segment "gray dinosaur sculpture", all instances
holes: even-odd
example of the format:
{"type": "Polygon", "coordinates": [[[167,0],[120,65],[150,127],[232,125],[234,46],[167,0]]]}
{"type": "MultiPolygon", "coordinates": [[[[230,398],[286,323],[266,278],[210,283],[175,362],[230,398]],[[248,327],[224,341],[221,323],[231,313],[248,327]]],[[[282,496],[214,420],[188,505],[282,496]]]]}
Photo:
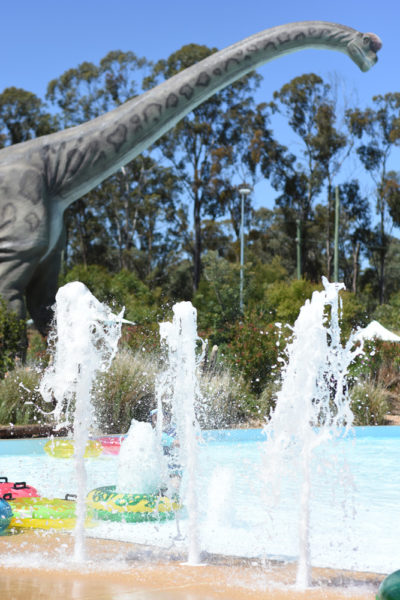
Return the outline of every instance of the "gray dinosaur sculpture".
{"type": "Polygon", "coordinates": [[[215,93],[259,66],[278,57],[305,48],[330,49],[344,52],[365,72],[377,62],[376,52],[383,46],[379,37],[371,33],[363,34],[351,28],[329,22],[309,21],[288,24],[265,30],[214,54],[138,97],[131,100],[114,110],[87,123],[0,150],[0,293],[9,305],[22,319],[26,316],[25,303],[36,326],[44,335],[51,320],[63,245],[63,215],[66,208],[147,148],[188,113],[215,93]]]}

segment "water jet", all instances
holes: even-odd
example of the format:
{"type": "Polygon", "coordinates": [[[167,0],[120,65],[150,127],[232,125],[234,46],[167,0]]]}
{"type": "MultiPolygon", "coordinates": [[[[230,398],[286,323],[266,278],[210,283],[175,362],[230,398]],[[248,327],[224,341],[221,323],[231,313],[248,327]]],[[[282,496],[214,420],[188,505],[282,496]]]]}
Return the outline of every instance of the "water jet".
{"type": "MultiPolygon", "coordinates": [[[[265,456],[275,457],[273,438],[267,424],[264,429],[199,431],[195,418],[197,357],[195,348],[198,344],[193,306],[186,304],[175,308],[173,321],[160,326],[165,346],[169,354],[168,367],[159,376],[169,391],[159,392],[159,399],[168,397],[182,440],[189,435],[189,441],[180,457],[185,471],[190,460],[191,443],[195,443],[195,514],[180,519],[182,539],[177,539],[175,520],[137,523],[96,521],[96,525],[85,532],[85,554],[78,560],[68,533],[33,530],[0,539],[0,566],[9,570],[22,568],[59,570],[62,559],[62,569],[72,570],[78,582],[88,573],[108,572],[111,587],[114,573],[131,572],[130,586],[140,586],[140,572],[147,568],[157,578],[157,573],[168,573],[172,585],[183,585],[202,586],[218,563],[218,575],[232,595],[257,593],[257,598],[296,598],[296,572],[299,553],[299,474],[286,478],[284,463],[280,468],[280,501],[276,504],[265,501],[266,494],[273,498],[276,484],[266,468],[265,456]],[[201,560],[208,565],[199,573],[192,570],[201,560]],[[228,572],[236,583],[232,586],[226,578],[228,572]],[[182,407],[191,394],[189,408],[182,407]]],[[[319,403],[314,406],[320,427],[322,413],[330,430],[315,442],[324,429],[312,433],[313,453],[307,459],[313,482],[309,499],[309,559],[307,581],[309,598],[359,597],[372,598],[385,574],[395,570],[398,532],[397,505],[400,483],[391,478],[399,459],[399,427],[351,428],[351,435],[344,435],[351,422],[343,397],[334,393],[336,410],[330,418],[319,403]],[[350,480],[349,472],[353,478],[349,499],[345,483],[350,480]]],[[[47,454],[44,448],[48,440],[40,439],[0,441],[3,468],[14,481],[22,480],[29,471],[31,483],[42,496],[55,497],[78,493],[81,484],[71,459],[60,460],[47,454]]],[[[338,368],[336,380],[340,382],[352,350],[346,345],[340,358],[336,328],[331,325],[325,328],[324,305],[328,302],[335,321],[336,313],[334,298],[339,290],[328,287],[304,312],[317,305],[319,314],[314,343],[338,368]],[[327,345],[315,344],[316,339],[328,340],[327,345]]],[[[87,480],[86,489],[115,485],[118,480],[119,454],[103,454],[84,459],[87,480]]],[[[285,412],[278,399],[277,408],[270,422],[279,427],[279,420],[294,428],[288,432],[292,436],[302,427],[293,418],[283,419],[285,412]]],[[[309,387],[332,401],[332,387],[320,384],[309,387]]],[[[53,375],[42,384],[48,392],[61,389],[53,375]]],[[[182,498],[187,507],[187,478],[183,483],[182,498]]],[[[281,387],[288,399],[293,382],[281,387]]],[[[69,416],[60,411],[61,423],[69,416]]],[[[0,569],[0,580],[4,579],[6,571],[0,569]]],[[[75,364],[82,362],[76,353],[75,364]]],[[[304,397],[308,388],[303,384],[304,397]]],[[[317,367],[319,375],[325,369],[317,367]]],[[[69,396],[71,409],[74,400],[69,396]]],[[[307,422],[313,422],[308,413],[307,422]]]]}

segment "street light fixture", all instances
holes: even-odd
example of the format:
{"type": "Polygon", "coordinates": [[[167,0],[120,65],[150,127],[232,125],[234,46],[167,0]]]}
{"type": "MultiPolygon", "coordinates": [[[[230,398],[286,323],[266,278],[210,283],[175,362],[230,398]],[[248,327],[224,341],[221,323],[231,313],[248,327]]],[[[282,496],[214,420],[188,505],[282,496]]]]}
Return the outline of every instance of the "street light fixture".
{"type": "Polygon", "coordinates": [[[243,315],[243,293],[244,271],[244,203],[245,199],[252,191],[252,187],[244,183],[237,187],[241,197],[241,214],[240,237],[240,311],[243,315]]]}

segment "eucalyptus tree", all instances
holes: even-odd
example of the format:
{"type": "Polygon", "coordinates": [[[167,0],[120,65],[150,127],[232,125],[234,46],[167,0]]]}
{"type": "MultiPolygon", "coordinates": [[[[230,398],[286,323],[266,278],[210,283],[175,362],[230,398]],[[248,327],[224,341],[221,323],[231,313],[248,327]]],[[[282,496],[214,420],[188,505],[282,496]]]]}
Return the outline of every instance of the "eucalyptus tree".
{"type": "MultiPolygon", "coordinates": [[[[84,264],[99,262],[112,270],[128,269],[136,271],[140,277],[149,278],[154,270],[164,269],[168,260],[172,263],[171,248],[179,249],[180,242],[178,238],[182,233],[184,217],[176,201],[178,194],[178,183],[170,170],[157,164],[149,152],[145,152],[84,197],[73,204],[67,211],[67,226],[68,242],[67,247],[68,267],[80,261],[84,264]],[[158,259],[162,263],[157,266],[158,259]]],[[[67,71],[49,83],[46,97],[60,112],[60,120],[64,127],[74,126],[94,118],[118,106],[141,92],[142,80],[149,71],[151,64],[144,58],[137,57],[133,52],[111,51],[97,64],[85,62],[67,71]]]]}
{"type": "Polygon", "coordinates": [[[362,164],[371,177],[375,188],[376,210],[378,217],[378,223],[375,229],[374,242],[370,248],[370,256],[373,262],[376,256],[376,268],[378,283],[379,302],[384,304],[386,295],[386,277],[385,270],[392,237],[390,232],[393,224],[400,226],[400,212],[398,208],[400,200],[400,188],[398,172],[390,171],[389,166],[394,151],[400,144],[400,93],[388,93],[383,96],[379,95],[373,98],[373,108],[369,107],[364,110],[358,108],[347,111],[347,119],[349,130],[359,141],[356,151],[362,164]]]}
{"type": "Polygon", "coordinates": [[[290,149],[294,155],[292,161],[287,161],[285,170],[281,168],[275,186],[283,192],[277,199],[278,205],[285,214],[289,233],[292,238],[296,237],[296,220],[301,222],[302,255],[304,260],[303,272],[314,279],[319,277],[322,266],[322,257],[316,252],[311,237],[316,233],[311,231],[314,215],[314,204],[326,184],[327,191],[327,207],[325,225],[325,252],[326,259],[325,274],[330,277],[332,256],[332,229],[333,181],[348,150],[347,136],[336,128],[336,105],[331,93],[331,86],[323,81],[321,77],[312,73],[296,77],[273,94],[272,108],[286,116],[289,125],[297,137],[299,151],[295,151],[296,146],[291,144],[290,149]]]}
{"type": "Polygon", "coordinates": [[[10,87],[5,89],[0,95],[0,147],[22,142],[57,131],[58,125],[56,117],[49,113],[46,104],[33,93],[20,88],[10,87]]]}
{"type": "Polygon", "coordinates": [[[111,51],[101,59],[98,65],[86,61],[73,68],[67,70],[61,76],[50,81],[47,87],[46,99],[58,109],[61,122],[64,127],[74,126],[94,118],[121,104],[140,93],[141,89],[141,81],[151,64],[144,58],[138,57],[132,52],[111,51]]]}
{"type": "MultiPolygon", "coordinates": [[[[339,231],[339,279],[345,283],[347,289],[357,294],[360,269],[360,261],[362,257],[368,257],[371,234],[371,217],[368,197],[362,194],[358,180],[355,180],[338,185],[340,208],[339,231]]],[[[326,221],[332,216],[327,214],[329,209],[327,205],[318,204],[315,208],[316,239],[319,239],[321,248],[325,245],[326,221]]]]}
{"type": "MultiPolygon", "coordinates": [[[[172,131],[162,137],[158,143],[161,152],[168,164],[172,165],[174,172],[182,184],[185,196],[192,208],[193,234],[189,251],[193,259],[193,287],[195,292],[199,286],[201,271],[201,258],[204,244],[203,236],[202,219],[215,219],[230,214],[234,228],[238,235],[238,215],[237,211],[239,198],[237,188],[245,172],[252,180],[247,183],[253,183],[257,168],[263,160],[267,163],[268,144],[273,145],[272,135],[267,126],[267,118],[266,105],[256,106],[253,95],[260,81],[260,76],[255,73],[250,74],[219,92],[198,107],[176,125],[172,131]]],[[[175,52],[168,59],[158,61],[146,83],[149,88],[212,54],[216,49],[190,43],[175,52]]]]}
{"type": "Polygon", "coordinates": [[[264,207],[259,208],[253,212],[252,216],[247,245],[249,253],[254,256],[256,261],[265,264],[277,264],[279,261],[280,269],[283,269],[288,277],[293,278],[296,276],[296,254],[294,245],[295,229],[293,229],[293,235],[290,235],[291,227],[292,223],[288,222],[286,211],[277,205],[272,210],[264,207]]]}

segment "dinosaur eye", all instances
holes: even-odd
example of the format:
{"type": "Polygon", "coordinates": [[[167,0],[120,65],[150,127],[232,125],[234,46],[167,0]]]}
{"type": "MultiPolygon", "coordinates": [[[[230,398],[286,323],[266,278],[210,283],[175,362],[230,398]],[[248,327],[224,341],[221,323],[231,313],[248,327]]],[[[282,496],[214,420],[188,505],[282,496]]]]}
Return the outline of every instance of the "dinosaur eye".
{"type": "Polygon", "coordinates": [[[369,45],[371,41],[371,38],[367,35],[365,35],[363,39],[363,44],[365,45],[369,45]]]}

